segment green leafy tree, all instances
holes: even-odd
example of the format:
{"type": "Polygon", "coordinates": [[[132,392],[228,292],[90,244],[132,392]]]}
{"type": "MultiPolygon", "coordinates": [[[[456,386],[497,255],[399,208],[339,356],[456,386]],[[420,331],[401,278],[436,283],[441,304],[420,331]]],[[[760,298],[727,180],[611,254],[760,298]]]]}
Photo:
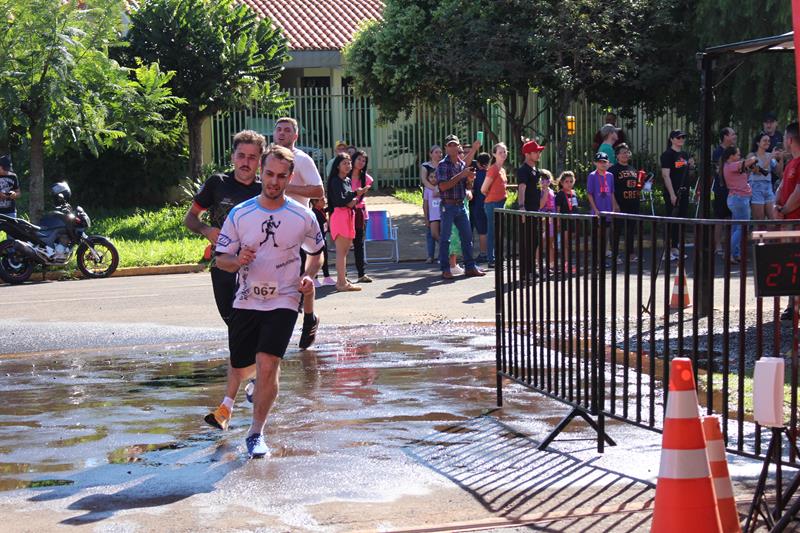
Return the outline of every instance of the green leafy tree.
{"type": "MultiPolygon", "coordinates": [[[[357,90],[372,97],[385,120],[411,110],[417,102],[434,103],[444,97],[453,97],[480,121],[493,140],[497,138],[486,115],[486,102],[498,103],[516,145],[534,131],[527,104],[530,90],[542,95],[555,115],[554,128],[547,136],[559,140],[558,164],[562,166],[566,157],[565,115],[570,104],[578,98],[618,106],[651,103],[653,107],[667,104],[676,71],[683,67],[676,59],[663,61],[665,67],[651,68],[646,66],[659,60],[660,47],[670,45],[681,24],[677,0],[623,0],[603,3],[592,0],[509,0],[499,1],[483,0],[430,2],[426,0],[388,0],[382,21],[364,27],[345,51],[346,66],[357,90]]],[[[688,63],[693,66],[693,52],[688,63]]]]}
{"type": "Polygon", "coordinates": [[[193,178],[200,174],[202,166],[202,126],[205,119],[220,111],[257,102],[264,111],[277,110],[287,103],[276,82],[288,57],[286,39],[268,18],[259,19],[250,9],[231,0],[147,0],[131,16],[131,26],[128,35],[129,49],[126,54],[151,62],[158,62],[161,67],[177,73],[170,83],[174,94],[186,100],[181,109],[189,130],[190,173],[193,178]]]}
{"type": "MultiPolygon", "coordinates": [[[[796,83],[794,72],[794,56],[790,53],[766,53],[743,58],[735,56],[720,59],[715,66],[715,110],[714,117],[720,126],[732,124],[740,128],[741,133],[760,128],[763,114],[769,111],[777,113],[783,126],[789,119],[797,116],[796,83]]],[[[707,21],[706,25],[698,23],[696,31],[690,35],[689,45],[698,50],[713,46],[781,34],[792,30],[791,15],[792,3],[778,0],[769,0],[737,3],[734,10],[725,0],[698,0],[694,6],[697,20],[707,21]]],[[[739,138],[742,150],[749,150],[750,139],[739,138]]]]}
{"type": "Polygon", "coordinates": [[[30,167],[29,211],[34,220],[42,213],[45,151],[48,147],[56,151],[69,146],[83,145],[95,154],[101,148],[112,146],[125,150],[140,150],[144,144],[161,136],[158,126],[164,117],[162,113],[174,107],[177,102],[165,86],[171,75],[164,74],[155,66],[140,66],[131,72],[109,58],[108,51],[117,42],[123,13],[121,0],[52,1],[48,0],[0,0],[0,106],[6,138],[14,130],[23,129],[29,137],[30,167]]]}

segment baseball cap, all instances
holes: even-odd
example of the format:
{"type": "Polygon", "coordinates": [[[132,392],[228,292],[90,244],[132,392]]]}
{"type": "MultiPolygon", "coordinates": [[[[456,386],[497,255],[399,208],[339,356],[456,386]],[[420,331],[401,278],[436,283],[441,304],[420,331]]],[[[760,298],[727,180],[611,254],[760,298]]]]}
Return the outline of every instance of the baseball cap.
{"type": "Polygon", "coordinates": [[[4,156],[0,156],[0,167],[1,167],[7,171],[12,171],[13,167],[12,166],[12,161],[10,155],[2,155],[4,156]]]}
{"type": "Polygon", "coordinates": [[[601,161],[605,161],[608,162],[609,160],[609,155],[604,152],[600,152],[596,153],[595,158],[594,157],[595,162],[601,161]]]}
{"type": "Polygon", "coordinates": [[[687,135],[684,131],[677,129],[679,130],[672,130],[669,135],[669,139],[673,139],[681,137],[686,137],[687,135]]]}
{"type": "Polygon", "coordinates": [[[766,112],[763,116],[763,122],[766,122],[777,121],[777,118],[774,112],[766,112]]]}
{"type": "Polygon", "coordinates": [[[335,149],[337,150],[341,148],[345,148],[345,150],[348,146],[349,145],[345,142],[341,140],[338,140],[335,145],[335,149]]]}
{"type": "Polygon", "coordinates": [[[446,135],[444,144],[446,146],[452,143],[459,144],[460,146],[460,143],[459,138],[455,135],[451,134],[447,136],[446,135]]]}
{"type": "Polygon", "coordinates": [[[523,155],[530,153],[539,152],[543,151],[546,147],[538,144],[535,140],[533,141],[528,141],[523,145],[522,150],[523,155]]]}

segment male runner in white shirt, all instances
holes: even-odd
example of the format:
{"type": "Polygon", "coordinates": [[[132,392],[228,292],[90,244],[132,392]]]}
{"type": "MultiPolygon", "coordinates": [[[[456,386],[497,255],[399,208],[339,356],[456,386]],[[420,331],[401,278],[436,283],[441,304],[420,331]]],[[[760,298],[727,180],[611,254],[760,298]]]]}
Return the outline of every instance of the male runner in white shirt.
{"type": "Polygon", "coordinates": [[[313,279],[322,264],[323,238],[315,217],[309,209],[286,197],[285,191],[293,173],[294,155],[288,149],[273,145],[263,156],[261,161],[263,189],[261,195],[238,205],[230,213],[217,240],[217,266],[227,272],[239,272],[239,285],[230,320],[229,335],[231,370],[246,377],[256,368],[256,381],[252,422],[246,440],[248,455],[262,458],[268,451],[263,435],[266,419],[278,393],[279,368],[293,331],[302,294],[306,300],[313,297],[314,290],[313,279]],[[305,250],[307,257],[305,272],[298,280],[297,273],[301,249],[305,250]]]}

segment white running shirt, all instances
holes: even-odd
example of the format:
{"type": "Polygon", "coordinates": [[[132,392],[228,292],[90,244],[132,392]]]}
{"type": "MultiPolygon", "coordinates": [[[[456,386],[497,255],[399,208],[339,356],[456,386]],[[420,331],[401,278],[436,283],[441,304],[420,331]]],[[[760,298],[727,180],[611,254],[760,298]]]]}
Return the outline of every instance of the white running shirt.
{"type": "Polygon", "coordinates": [[[301,295],[298,289],[300,266],[300,248],[311,254],[318,253],[322,249],[323,239],[315,215],[307,209],[288,197],[281,208],[274,210],[265,209],[258,202],[258,196],[237,205],[231,210],[223,226],[216,245],[216,252],[236,255],[242,246],[257,251],[254,260],[248,265],[242,266],[239,271],[239,287],[233,304],[233,308],[268,311],[278,309],[298,310],[301,295]]]}
{"type": "MultiPolygon", "coordinates": [[[[295,147],[292,150],[295,157],[293,174],[289,183],[292,185],[302,186],[315,185],[322,185],[323,183],[317,168],[313,160],[309,155],[295,147]]],[[[288,195],[302,205],[308,207],[310,198],[296,194],[287,193],[287,197],[288,195]]]]}

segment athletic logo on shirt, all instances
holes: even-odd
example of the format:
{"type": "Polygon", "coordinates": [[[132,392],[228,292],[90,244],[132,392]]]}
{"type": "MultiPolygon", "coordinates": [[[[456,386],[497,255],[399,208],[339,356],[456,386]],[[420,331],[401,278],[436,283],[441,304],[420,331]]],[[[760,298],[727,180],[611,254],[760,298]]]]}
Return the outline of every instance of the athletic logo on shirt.
{"type": "Polygon", "coordinates": [[[262,231],[265,235],[264,240],[258,245],[260,246],[264,244],[272,237],[273,243],[273,247],[279,247],[275,239],[275,230],[280,226],[281,222],[274,223],[273,215],[270,215],[268,219],[262,223],[262,231]]]}
{"type": "Polygon", "coordinates": [[[315,240],[315,244],[319,244],[322,242],[323,238],[321,231],[316,234],[315,240]]]}
{"type": "Polygon", "coordinates": [[[229,246],[232,242],[231,238],[223,234],[219,234],[218,238],[217,239],[216,245],[220,246],[225,247],[229,246]]]}

